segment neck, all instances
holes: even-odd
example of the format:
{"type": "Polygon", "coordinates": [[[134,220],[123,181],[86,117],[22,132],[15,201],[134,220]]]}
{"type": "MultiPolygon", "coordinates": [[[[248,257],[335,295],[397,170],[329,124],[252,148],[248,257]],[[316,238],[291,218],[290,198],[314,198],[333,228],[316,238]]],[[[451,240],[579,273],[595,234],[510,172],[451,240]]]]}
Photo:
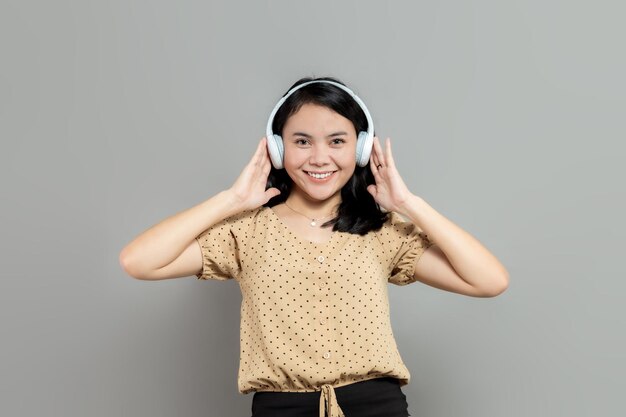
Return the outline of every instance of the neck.
{"type": "Polygon", "coordinates": [[[341,202],[341,196],[338,194],[325,200],[316,200],[304,197],[296,193],[292,192],[286,200],[286,204],[293,209],[311,218],[321,218],[334,214],[338,208],[341,202]]]}

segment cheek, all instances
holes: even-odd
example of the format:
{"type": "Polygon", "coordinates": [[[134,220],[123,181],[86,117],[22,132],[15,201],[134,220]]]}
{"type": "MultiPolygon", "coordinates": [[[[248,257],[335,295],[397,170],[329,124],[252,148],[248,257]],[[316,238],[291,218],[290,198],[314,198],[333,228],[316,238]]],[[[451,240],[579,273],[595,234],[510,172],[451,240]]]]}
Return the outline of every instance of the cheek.
{"type": "Polygon", "coordinates": [[[356,165],[356,150],[354,147],[353,149],[347,150],[340,155],[341,160],[342,164],[349,166],[350,165],[356,165]]]}
{"type": "Polygon", "coordinates": [[[296,149],[285,149],[284,151],[284,155],[283,162],[285,166],[297,166],[301,163],[302,157],[302,153],[297,151],[296,149]]]}

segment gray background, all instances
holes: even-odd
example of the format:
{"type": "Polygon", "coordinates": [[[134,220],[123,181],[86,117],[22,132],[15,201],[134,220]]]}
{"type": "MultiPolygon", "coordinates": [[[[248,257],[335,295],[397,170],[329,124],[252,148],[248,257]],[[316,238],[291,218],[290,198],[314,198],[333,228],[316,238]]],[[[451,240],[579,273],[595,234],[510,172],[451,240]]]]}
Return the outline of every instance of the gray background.
{"type": "Polygon", "coordinates": [[[504,263],[510,274],[510,288],[498,298],[482,299],[461,296],[416,283],[405,287],[389,286],[395,337],[413,379],[405,388],[412,416],[622,416],[625,367],[624,259],[624,167],[625,107],[624,6],[616,1],[324,1],[210,1],[0,1],[0,110],[2,210],[2,276],[0,294],[0,415],[5,416],[249,416],[252,396],[237,393],[240,293],[236,282],[198,282],[195,277],[154,282],[134,280],[122,271],[117,258],[122,247],[148,227],[231,186],[252,155],[274,103],[300,76],[336,76],[348,84],[369,105],[379,137],[391,137],[397,166],[410,190],[478,239],[504,263]]]}

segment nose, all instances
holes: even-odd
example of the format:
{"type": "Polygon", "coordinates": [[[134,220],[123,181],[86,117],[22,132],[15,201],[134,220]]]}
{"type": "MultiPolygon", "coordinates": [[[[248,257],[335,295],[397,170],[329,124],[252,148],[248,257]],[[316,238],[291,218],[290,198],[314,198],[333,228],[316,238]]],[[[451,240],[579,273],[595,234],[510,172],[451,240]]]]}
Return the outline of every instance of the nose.
{"type": "Polygon", "coordinates": [[[310,157],[310,161],[311,165],[325,165],[330,162],[329,157],[329,150],[327,145],[318,143],[312,146],[310,157]]]}

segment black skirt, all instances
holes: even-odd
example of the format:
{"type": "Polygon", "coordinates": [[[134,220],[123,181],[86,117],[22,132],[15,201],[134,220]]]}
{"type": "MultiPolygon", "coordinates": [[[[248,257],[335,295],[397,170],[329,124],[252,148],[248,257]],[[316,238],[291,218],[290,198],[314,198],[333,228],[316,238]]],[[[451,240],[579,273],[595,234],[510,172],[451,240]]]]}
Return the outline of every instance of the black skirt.
{"type": "MultiPolygon", "coordinates": [[[[338,404],[346,417],[405,417],[410,416],[405,395],[402,391],[396,378],[385,377],[362,381],[334,388],[338,404]]],[[[269,392],[263,391],[254,393],[252,401],[252,417],[319,417],[320,391],[306,392],[269,392]]]]}

